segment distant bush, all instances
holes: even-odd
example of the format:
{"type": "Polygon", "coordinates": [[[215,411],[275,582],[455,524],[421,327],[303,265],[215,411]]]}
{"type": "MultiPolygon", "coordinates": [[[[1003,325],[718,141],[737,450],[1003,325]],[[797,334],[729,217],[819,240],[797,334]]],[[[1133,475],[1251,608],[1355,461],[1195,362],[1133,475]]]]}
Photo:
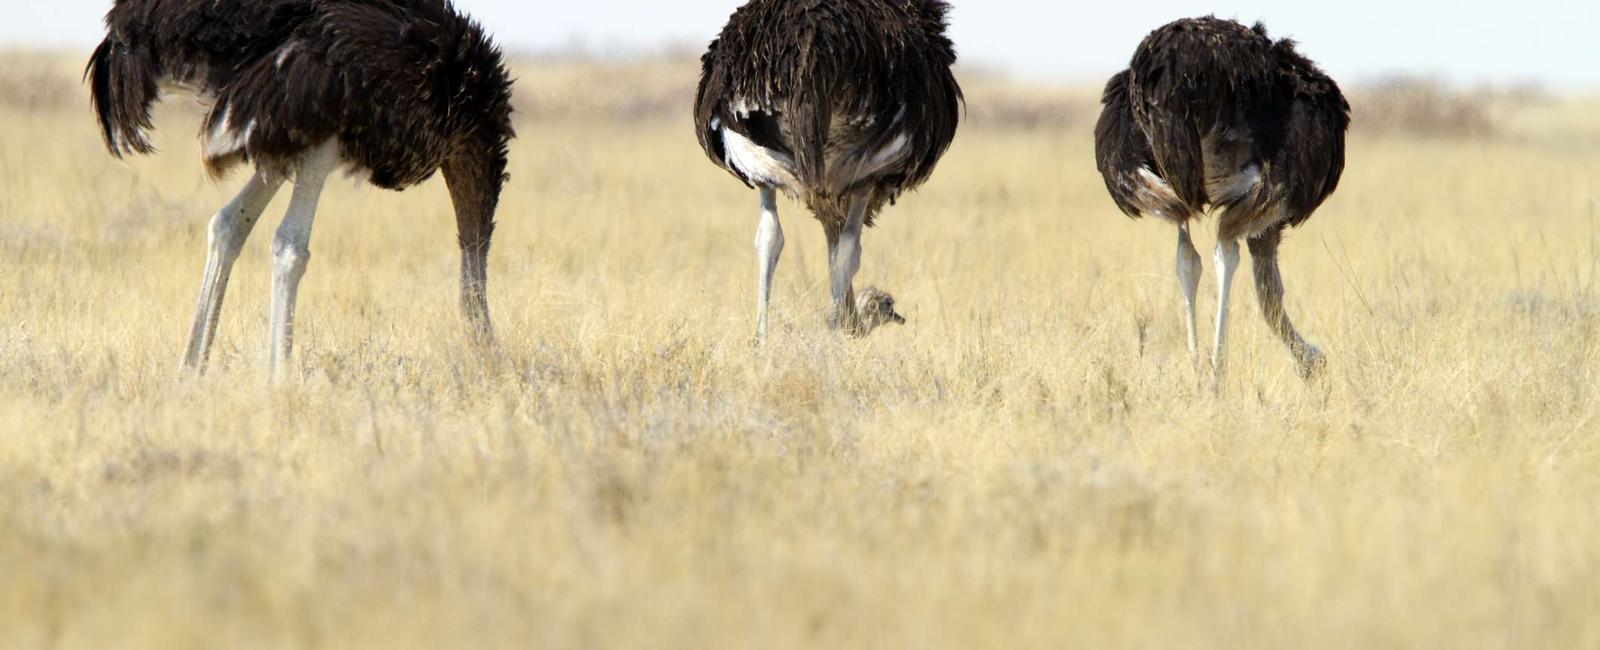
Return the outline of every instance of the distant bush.
{"type": "Polygon", "coordinates": [[[966,124],[979,127],[1026,130],[1091,129],[1098,117],[1100,107],[1097,99],[1085,93],[1051,88],[1038,89],[1017,85],[979,81],[975,83],[968,83],[966,124]]]}
{"type": "Polygon", "coordinates": [[[547,57],[521,59],[512,66],[518,81],[514,89],[513,105],[519,117],[537,119],[563,118],[610,119],[629,121],[660,119],[689,119],[699,68],[694,59],[680,56],[660,59],[626,60],[609,60],[586,57],[547,57]]]}
{"type": "Polygon", "coordinates": [[[13,62],[5,66],[0,66],[0,106],[32,110],[53,109],[77,104],[84,100],[84,92],[77,81],[54,67],[31,61],[13,62]]]}
{"type": "Polygon", "coordinates": [[[1410,77],[1397,77],[1375,83],[1360,86],[1348,93],[1352,105],[1353,129],[1359,132],[1379,134],[1405,134],[1432,137],[1492,137],[1499,133],[1494,114],[1496,105],[1504,102],[1525,103],[1536,101],[1541,94],[1535,89],[1525,87],[1508,91],[1487,90],[1465,91],[1454,90],[1436,81],[1410,77]]]}

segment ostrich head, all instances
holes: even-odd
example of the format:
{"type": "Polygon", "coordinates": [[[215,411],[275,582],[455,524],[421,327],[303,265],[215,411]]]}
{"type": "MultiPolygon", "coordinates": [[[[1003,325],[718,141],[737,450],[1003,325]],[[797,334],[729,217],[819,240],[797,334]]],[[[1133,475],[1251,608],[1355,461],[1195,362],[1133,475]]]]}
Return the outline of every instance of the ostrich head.
{"type": "Polygon", "coordinates": [[[875,287],[867,287],[859,292],[856,296],[856,308],[861,328],[861,333],[865,335],[880,326],[888,323],[905,324],[907,320],[895,310],[895,300],[892,295],[875,287]]]}

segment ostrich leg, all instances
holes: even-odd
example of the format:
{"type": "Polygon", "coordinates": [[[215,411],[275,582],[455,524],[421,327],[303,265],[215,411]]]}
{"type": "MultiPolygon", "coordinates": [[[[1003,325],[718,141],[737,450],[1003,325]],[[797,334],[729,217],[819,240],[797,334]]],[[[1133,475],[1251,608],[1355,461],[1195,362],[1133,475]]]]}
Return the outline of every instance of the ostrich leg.
{"type": "Polygon", "coordinates": [[[299,283],[304,274],[310,257],[309,241],[319,198],[327,177],[337,162],[339,150],[337,142],[330,140],[306,152],[297,172],[291,202],[285,217],[276,233],[272,246],[273,268],[270,338],[270,366],[274,379],[282,379],[292,348],[294,314],[299,283]]]}
{"type": "Polygon", "coordinates": [[[757,306],[757,328],[756,341],[758,345],[765,343],[769,329],[769,303],[773,276],[785,243],[776,203],[776,193],[774,189],[762,187],[760,191],[761,211],[755,242],[758,267],[757,306]]]}
{"type": "Polygon", "coordinates": [[[204,372],[216,331],[224,297],[233,266],[244,244],[261,215],[283,182],[258,171],[249,180],[239,194],[218,212],[212,219],[209,226],[207,259],[192,326],[182,364],[184,371],[196,374],[204,372]]]}
{"type": "Polygon", "coordinates": [[[1187,222],[1179,225],[1179,230],[1176,260],[1176,271],[1180,289],[1184,297],[1186,312],[1187,342],[1192,364],[1198,369],[1199,364],[1196,307],[1196,297],[1202,271],[1201,259],[1193,244],[1187,222]]]}
{"type": "Polygon", "coordinates": [[[851,198],[845,223],[836,232],[832,226],[828,230],[829,237],[832,305],[829,317],[829,327],[836,330],[843,329],[853,337],[865,334],[856,309],[853,291],[853,279],[859,269],[862,249],[861,235],[868,204],[867,196],[859,194],[851,198]]]}
{"type": "Polygon", "coordinates": [[[1217,244],[1215,251],[1215,259],[1218,275],[1218,306],[1213,354],[1213,359],[1215,390],[1221,392],[1226,373],[1227,362],[1226,353],[1232,280],[1240,260],[1238,240],[1222,239],[1217,244]]]}
{"type": "Polygon", "coordinates": [[[1251,255],[1258,300],[1263,316],[1274,333],[1285,343],[1296,362],[1302,378],[1310,379],[1321,369],[1324,363],[1322,354],[1318,348],[1304,340],[1294,327],[1283,306],[1284,288],[1278,266],[1278,248],[1281,241],[1281,230],[1275,229],[1247,241],[1251,255]]]}

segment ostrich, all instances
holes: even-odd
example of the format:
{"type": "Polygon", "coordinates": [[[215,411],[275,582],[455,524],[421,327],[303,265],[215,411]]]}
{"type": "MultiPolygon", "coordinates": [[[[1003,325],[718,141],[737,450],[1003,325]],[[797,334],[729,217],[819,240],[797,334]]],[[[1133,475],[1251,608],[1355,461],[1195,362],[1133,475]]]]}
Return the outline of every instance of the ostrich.
{"type": "Polygon", "coordinates": [[[273,270],[269,360],[273,377],[281,376],[291,353],[297,288],[309,262],[309,239],[320,193],[329,174],[341,166],[384,189],[403,190],[442,170],[454,208],[461,252],[461,306],[479,343],[493,341],[486,295],[487,259],[511,136],[510,81],[499,52],[482,29],[443,0],[277,0],[270,2],[216,2],[212,0],[116,0],[106,19],[108,35],[93,54],[85,74],[106,146],[115,157],[154,152],[146,134],[163,83],[194,90],[211,103],[200,134],[204,167],[214,179],[247,162],[255,168],[241,192],[210,221],[206,265],[182,366],[193,373],[204,372],[231,269],[254,225],[283,182],[292,178],[294,188],[287,213],[271,245],[273,270]]]}
{"type": "Polygon", "coordinates": [[[1334,81],[1298,52],[1291,40],[1272,41],[1261,23],[1249,28],[1236,22],[1206,17],[1180,20],[1155,30],[1140,44],[1128,69],[1112,76],[1104,91],[1103,110],[1095,131],[1097,166],[1116,205],[1131,218],[1149,214],[1172,222],[1178,227],[1177,274],[1187,310],[1188,344],[1192,361],[1198,366],[1195,301],[1202,266],[1189,234],[1189,222],[1209,208],[1219,210],[1215,256],[1218,274],[1219,301],[1213,350],[1213,378],[1219,390],[1224,376],[1231,283],[1239,261],[1239,239],[1246,239],[1251,254],[1259,303],[1268,324],[1289,349],[1303,377],[1312,378],[1324,364],[1322,353],[1298,334],[1285,311],[1277,255],[1283,232],[1304,222],[1336,188],[1344,166],[1344,137],[1349,121],[1349,107],[1334,81]]]}
{"type": "Polygon", "coordinates": [[[829,250],[832,301],[828,327],[859,337],[886,323],[904,323],[888,293],[870,287],[857,296],[851,283],[860,266],[862,227],[871,226],[882,207],[926,181],[955,136],[963,95],[950,69],[956,58],[951,41],[945,36],[947,4],[942,0],[753,0],[736,11],[703,58],[694,114],[699,143],[713,162],[759,192],[761,209],[755,244],[758,266],[756,342],[765,341],[768,331],[768,305],[774,271],[785,242],[775,200],[780,191],[804,203],[823,226],[829,250]]]}

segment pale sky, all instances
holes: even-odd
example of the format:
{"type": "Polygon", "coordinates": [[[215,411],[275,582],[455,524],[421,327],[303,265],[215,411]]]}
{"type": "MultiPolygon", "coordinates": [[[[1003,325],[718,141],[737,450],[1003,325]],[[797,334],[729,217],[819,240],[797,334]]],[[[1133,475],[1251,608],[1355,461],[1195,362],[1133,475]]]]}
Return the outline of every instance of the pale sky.
{"type": "MultiPolygon", "coordinates": [[[[1148,31],[1174,18],[1211,13],[1246,21],[1265,20],[1275,36],[1291,36],[1302,42],[1302,49],[1337,78],[1358,81],[1394,73],[1427,74],[1461,84],[1537,81],[1558,89],[1600,91],[1600,0],[1521,0],[1513,3],[1476,0],[1251,0],[1208,2],[1180,0],[1111,0],[1091,3],[1068,0],[953,0],[952,34],[964,61],[1012,70],[1031,77],[1097,78],[1124,66],[1135,45],[1148,31]]],[[[705,44],[743,0],[459,0],[455,4],[484,23],[508,51],[551,50],[579,42],[596,51],[641,51],[669,44],[705,44]]],[[[99,39],[100,20],[110,0],[0,0],[7,20],[0,22],[0,44],[87,48],[99,39]]]]}

